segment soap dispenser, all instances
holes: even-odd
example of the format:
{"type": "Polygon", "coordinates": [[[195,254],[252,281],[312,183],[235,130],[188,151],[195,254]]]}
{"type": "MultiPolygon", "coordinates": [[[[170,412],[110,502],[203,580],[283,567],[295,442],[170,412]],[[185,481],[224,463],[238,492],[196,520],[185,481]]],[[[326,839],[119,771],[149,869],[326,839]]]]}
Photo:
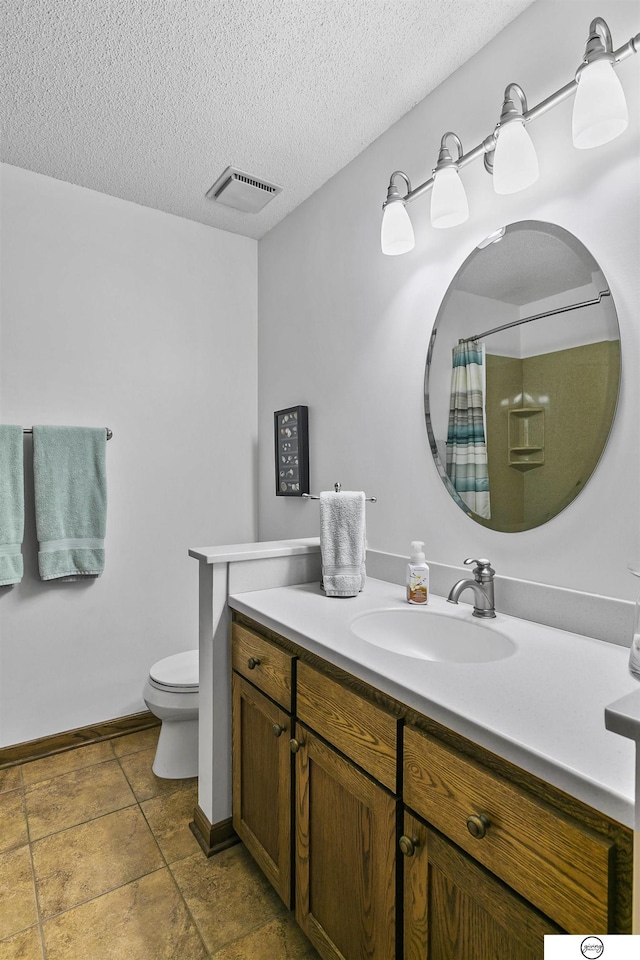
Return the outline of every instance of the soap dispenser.
{"type": "Polygon", "coordinates": [[[411,545],[411,557],[407,567],[407,602],[414,604],[423,604],[428,603],[429,593],[429,568],[425,561],[424,542],[415,540],[411,545]]]}

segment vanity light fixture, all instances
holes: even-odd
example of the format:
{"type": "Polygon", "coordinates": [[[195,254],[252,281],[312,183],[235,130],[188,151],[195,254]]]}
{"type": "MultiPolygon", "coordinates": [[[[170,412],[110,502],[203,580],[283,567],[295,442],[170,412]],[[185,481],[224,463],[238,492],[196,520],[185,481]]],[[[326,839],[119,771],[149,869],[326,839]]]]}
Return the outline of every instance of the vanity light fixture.
{"type": "Polygon", "coordinates": [[[396,177],[400,176],[406,181],[408,194],[412,191],[409,178],[400,171],[395,171],[391,176],[387,195],[387,199],[383,205],[383,216],[381,230],[381,242],[382,252],[388,255],[398,255],[410,251],[415,245],[414,233],[410,218],[406,209],[405,201],[394,182],[396,177]]]}
{"type": "Polygon", "coordinates": [[[584,58],[576,73],[577,86],[572,117],[572,133],[574,146],[580,149],[595,147],[610,141],[623,132],[628,124],[628,112],[623,88],[614,70],[615,56],[612,50],[612,39],[607,23],[599,17],[592,20],[584,58]]]}
{"type": "Polygon", "coordinates": [[[501,115],[495,132],[496,142],[495,151],[485,154],[485,168],[492,169],[494,190],[497,194],[506,195],[525,189],[538,179],[539,169],[535,148],[527,130],[524,115],[527,110],[526,96],[518,84],[513,83],[506,87],[501,115]],[[520,110],[516,108],[513,98],[514,93],[520,101],[520,110]]]}
{"type": "Polygon", "coordinates": [[[452,132],[448,132],[443,135],[436,167],[433,172],[433,184],[431,202],[431,224],[437,228],[446,228],[454,226],[466,221],[469,215],[468,203],[465,191],[458,172],[458,162],[454,161],[447,147],[446,142],[449,137],[455,141],[458,151],[458,161],[463,155],[462,144],[458,136],[452,132]]]}
{"type": "Polygon", "coordinates": [[[467,154],[463,154],[460,138],[448,131],[442,138],[438,162],[431,178],[412,190],[407,174],[396,170],[391,177],[386,201],[383,205],[383,220],[381,234],[382,252],[391,256],[412,250],[416,243],[406,205],[432,190],[431,222],[434,227],[448,227],[464,222],[468,217],[468,203],[459,173],[462,167],[483,156],[486,170],[493,175],[496,194],[508,194],[524,189],[538,178],[538,160],[526,127],[529,123],[575,94],[572,128],[574,145],[580,149],[602,145],[622,133],[628,125],[628,114],[623,91],[614,66],[640,51],[640,32],[614,52],[610,31],[605,21],[600,16],[591,22],[583,60],[573,80],[529,110],[522,87],[515,83],[507,85],[500,119],[493,132],[467,154]],[[452,136],[458,148],[458,157],[454,161],[445,142],[452,136]],[[408,192],[402,197],[394,183],[399,176],[405,180],[408,192]],[[521,102],[516,105],[514,95],[521,102]]]}

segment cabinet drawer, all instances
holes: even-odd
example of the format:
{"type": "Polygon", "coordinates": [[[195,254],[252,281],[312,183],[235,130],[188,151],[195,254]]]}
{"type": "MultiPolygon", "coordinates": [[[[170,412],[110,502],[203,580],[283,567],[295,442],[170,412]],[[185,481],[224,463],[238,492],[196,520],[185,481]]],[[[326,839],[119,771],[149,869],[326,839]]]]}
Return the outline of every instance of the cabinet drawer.
{"type": "Polygon", "coordinates": [[[405,803],[570,933],[607,933],[610,927],[610,888],[613,844],[535,799],[522,789],[502,779],[475,762],[464,758],[432,737],[412,727],[404,730],[404,797],[405,803]],[[487,820],[485,836],[473,837],[467,824],[469,816],[475,817],[475,827],[484,828],[480,816],[487,820]]]}
{"type": "Polygon", "coordinates": [[[397,744],[399,721],[396,717],[303,662],[299,662],[297,673],[297,693],[296,710],[298,718],[393,792],[397,793],[397,744]]]}
{"type": "Polygon", "coordinates": [[[232,667],[289,712],[292,707],[292,664],[295,657],[241,624],[234,623],[232,629],[232,667]]]}

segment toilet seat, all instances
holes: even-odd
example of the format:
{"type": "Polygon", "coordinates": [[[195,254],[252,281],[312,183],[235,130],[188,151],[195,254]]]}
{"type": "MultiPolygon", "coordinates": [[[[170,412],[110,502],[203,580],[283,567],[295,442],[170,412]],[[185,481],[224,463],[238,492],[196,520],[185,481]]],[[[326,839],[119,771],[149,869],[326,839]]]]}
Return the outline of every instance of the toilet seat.
{"type": "Polygon", "coordinates": [[[149,681],[152,686],[158,689],[174,693],[197,693],[199,686],[199,650],[191,650],[162,659],[151,667],[149,673],[149,681]]]}

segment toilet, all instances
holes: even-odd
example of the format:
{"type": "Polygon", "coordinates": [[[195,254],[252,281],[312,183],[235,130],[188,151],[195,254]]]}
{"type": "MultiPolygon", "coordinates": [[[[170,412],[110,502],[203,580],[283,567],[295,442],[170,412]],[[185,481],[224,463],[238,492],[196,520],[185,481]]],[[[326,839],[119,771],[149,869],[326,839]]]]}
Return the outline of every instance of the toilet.
{"type": "Polygon", "coordinates": [[[199,697],[199,652],[197,649],[170,656],[159,661],[150,668],[149,676],[144,686],[143,697],[148,709],[162,721],[162,725],[152,768],[155,775],[161,778],[170,779],[192,778],[198,776],[198,719],[199,697]]]}

